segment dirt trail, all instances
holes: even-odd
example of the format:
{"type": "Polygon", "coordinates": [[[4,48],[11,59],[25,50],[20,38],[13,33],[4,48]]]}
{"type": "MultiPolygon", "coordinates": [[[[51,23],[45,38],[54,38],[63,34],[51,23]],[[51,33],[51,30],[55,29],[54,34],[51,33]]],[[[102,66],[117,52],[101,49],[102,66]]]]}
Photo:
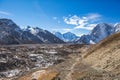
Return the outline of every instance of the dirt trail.
{"type": "Polygon", "coordinates": [[[71,67],[69,70],[70,70],[70,71],[64,80],[72,80],[72,76],[71,76],[74,71],[74,67],[79,63],[81,58],[77,58],[76,57],[75,62],[71,67]]]}

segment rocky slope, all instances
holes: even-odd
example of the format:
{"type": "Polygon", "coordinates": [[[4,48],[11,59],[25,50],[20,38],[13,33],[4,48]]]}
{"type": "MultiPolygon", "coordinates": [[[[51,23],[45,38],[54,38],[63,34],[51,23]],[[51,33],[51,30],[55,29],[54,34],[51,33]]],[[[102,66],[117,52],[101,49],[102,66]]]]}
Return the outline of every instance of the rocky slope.
{"type": "Polygon", "coordinates": [[[11,20],[9,19],[0,19],[0,44],[23,44],[38,43],[64,43],[63,41],[58,38],[48,31],[47,30],[43,30],[39,28],[34,28],[28,27],[28,28],[23,30],[11,20]]]}

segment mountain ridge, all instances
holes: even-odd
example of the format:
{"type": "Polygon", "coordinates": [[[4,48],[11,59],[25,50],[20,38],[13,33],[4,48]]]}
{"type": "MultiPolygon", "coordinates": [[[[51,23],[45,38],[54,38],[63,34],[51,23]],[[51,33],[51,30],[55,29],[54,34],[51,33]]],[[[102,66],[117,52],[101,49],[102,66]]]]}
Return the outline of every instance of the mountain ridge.
{"type": "Polygon", "coordinates": [[[4,19],[0,19],[0,44],[25,44],[36,43],[34,44],[39,43],[62,43],[67,42],[67,43],[84,44],[95,44],[97,43],[108,36],[117,32],[120,32],[120,23],[115,24],[114,26],[106,23],[100,23],[94,27],[90,34],[83,35],[80,37],[76,36],[75,34],[71,32],[67,32],[62,34],[59,32],[54,32],[53,34],[50,32],[46,30],[41,29],[38,27],[33,27],[27,26],[27,28],[22,29],[15,23],[10,19],[8,19],[2,18],[4,19]]]}
{"type": "Polygon", "coordinates": [[[63,43],[65,42],[61,40],[48,31],[46,30],[41,29],[37,27],[38,28],[33,28],[29,26],[26,30],[24,28],[24,30],[22,29],[10,19],[0,19],[0,44],[24,44],[39,43],[63,43]],[[36,36],[35,34],[36,32],[36,36]]]}

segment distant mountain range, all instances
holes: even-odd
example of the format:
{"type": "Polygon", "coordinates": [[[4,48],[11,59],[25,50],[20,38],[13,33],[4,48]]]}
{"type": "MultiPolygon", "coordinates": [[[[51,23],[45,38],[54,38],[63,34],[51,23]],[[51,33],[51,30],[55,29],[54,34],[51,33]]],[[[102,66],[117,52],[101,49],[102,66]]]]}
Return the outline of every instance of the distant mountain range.
{"type": "Polygon", "coordinates": [[[113,26],[109,24],[105,23],[101,23],[97,25],[96,24],[96,28],[95,26],[94,28],[91,32],[90,34],[81,36],[79,39],[74,41],[75,43],[84,44],[93,44],[97,43],[102,40],[108,36],[117,32],[120,32],[120,24],[116,24],[113,26]]]}
{"type": "Polygon", "coordinates": [[[30,44],[35,43],[33,44],[42,43],[63,43],[68,42],[72,43],[85,44],[95,44],[97,43],[108,36],[117,32],[120,32],[120,24],[118,23],[114,25],[115,26],[105,23],[101,23],[94,27],[94,28],[91,32],[91,33],[87,35],[83,35],[80,37],[77,36],[73,33],[69,32],[62,34],[59,32],[54,32],[53,34],[50,32],[46,30],[41,29],[37,27],[33,27],[35,28],[29,26],[23,29],[22,29],[11,20],[9,19],[0,19],[0,44],[30,44]]]}
{"type": "Polygon", "coordinates": [[[75,39],[80,38],[73,33],[69,32],[68,32],[61,34],[63,33],[57,32],[52,33],[62,40],[66,42],[74,42],[74,40],[77,40],[75,39]]]}
{"type": "Polygon", "coordinates": [[[117,32],[120,32],[120,24],[118,23],[114,25],[115,26],[105,23],[101,23],[97,25],[96,25],[93,30],[92,30],[90,34],[84,35],[83,35],[80,37],[77,36],[73,33],[69,32],[62,34],[59,32],[55,32],[54,35],[55,35],[59,38],[66,42],[69,42],[81,44],[95,44],[102,40],[108,36],[117,32]]]}
{"type": "Polygon", "coordinates": [[[49,31],[38,28],[39,27],[33,28],[29,26],[27,28],[23,29],[22,29],[11,20],[9,19],[0,19],[0,44],[24,44],[39,43],[64,43],[64,41],[63,41],[51,33],[49,31]]]}

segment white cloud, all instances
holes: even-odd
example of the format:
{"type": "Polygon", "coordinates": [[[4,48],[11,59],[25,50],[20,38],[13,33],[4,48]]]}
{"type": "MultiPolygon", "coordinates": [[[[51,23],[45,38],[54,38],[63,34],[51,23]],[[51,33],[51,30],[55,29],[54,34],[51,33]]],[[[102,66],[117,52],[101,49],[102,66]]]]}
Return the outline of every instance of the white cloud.
{"type": "Polygon", "coordinates": [[[59,19],[57,18],[59,17],[53,17],[53,20],[57,21],[57,23],[61,23],[59,19]]]}
{"type": "MultiPolygon", "coordinates": [[[[85,34],[78,34],[80,33],[76,34],[76,35],[80,37],[85,34]]],[[[79,38],[78,37],[78,39],[79,39],[79,38]]]]}
{"type": "Polygon", "coordinates": [[[92,14],[94,13],[90,14],[88,14],[85,16],[80,17],[76,15],[69,17],[65,17],[63,18],[65,23],[68,24],[74,25],[75,26],[74,29],[82,29],[91,30],[96,26],[96,22],[100,19],[101,15],[96,13],[92,14]]]}
{"type": "Polygon", "coordinates": [[[101,17],[101,15],[96,13],[91,13],[93,14],[88,14],[88,19],[91,20],[96,19],[100,17],[101,17]]]}
{"type": "Polygon", "coordinates": [[[57,17],[53,17],[54,20],[57,20],[57,17]]]}
{"type": "Polygon", "coordinates": [[[9,13],[4,11],[0,11],[0,14],[10,16],[8,15],[12,15],[9,13]]]}
{"type": "Polygon", "coordinates": [[[98,25],[96,24],[90,24],[87,26],[92,28],[93,27],[94,29],[94,26],[98,25]]]}
{"type": "Polygon", "coordinates": [[[63,17],[65,23],[74,25],[78,25],[78,22],[80,18],[77,16],[75,15],[69,18],[67,17],[63,17]]]}
{"type": "MultiPolygon", "coordinates": [[[[69,15],[65,17],[63,17],[65,23],[73,26],[74,27],[66,28],[68,27],[64,28],[63,27],[58,29],[53,29],[53,31],[58,31],[62,33],[71,32],[72,32],[79,36],[84,35],[80,33],[82,32],[79,32],[79,29],[91,30],[96,26],[98,22],[101,18],[101,15],[99,14],[88,14],[84,16],[79,16],[75,15],[71,16],[73,15],[69,15]]],[[[59,21],[58,18],[54,17],[53,19],[57,21],[59,21]]],[[[83,33],[86,34],[86,32],[83,33]]]]}
{"type": "Polygon", "coordinates": [[[91,24],[85,23],[83,24],[82,24],[78,26],[74,27],[74,29],[82,29],[91,30],[98,24],[91,24]],[[86,24],[87,26],[88,27],[85,26],[86,24]]]}
{"type": "Polygon", "coordinates": [[[73,29],[82,29],[91,30],[95,27],[85,27],[81,26],[77,26],[73,29]]]}
{"type": "Polygon", "coordinates": [[[61,28],[57,29],[52,29],[53,32],[60,32],[63,33],[70,32],[74,29],[66,28],[61,28]]]}
{"type": "Polygon", "coordinates": [[[65,28],[64,28],[63,31],[65,32],[69,32],[73,29],[65,28]]]}
{"type": "Polygon", "coordinates": [[[56,22],[61,23],[59,20],[56,22]]]}

